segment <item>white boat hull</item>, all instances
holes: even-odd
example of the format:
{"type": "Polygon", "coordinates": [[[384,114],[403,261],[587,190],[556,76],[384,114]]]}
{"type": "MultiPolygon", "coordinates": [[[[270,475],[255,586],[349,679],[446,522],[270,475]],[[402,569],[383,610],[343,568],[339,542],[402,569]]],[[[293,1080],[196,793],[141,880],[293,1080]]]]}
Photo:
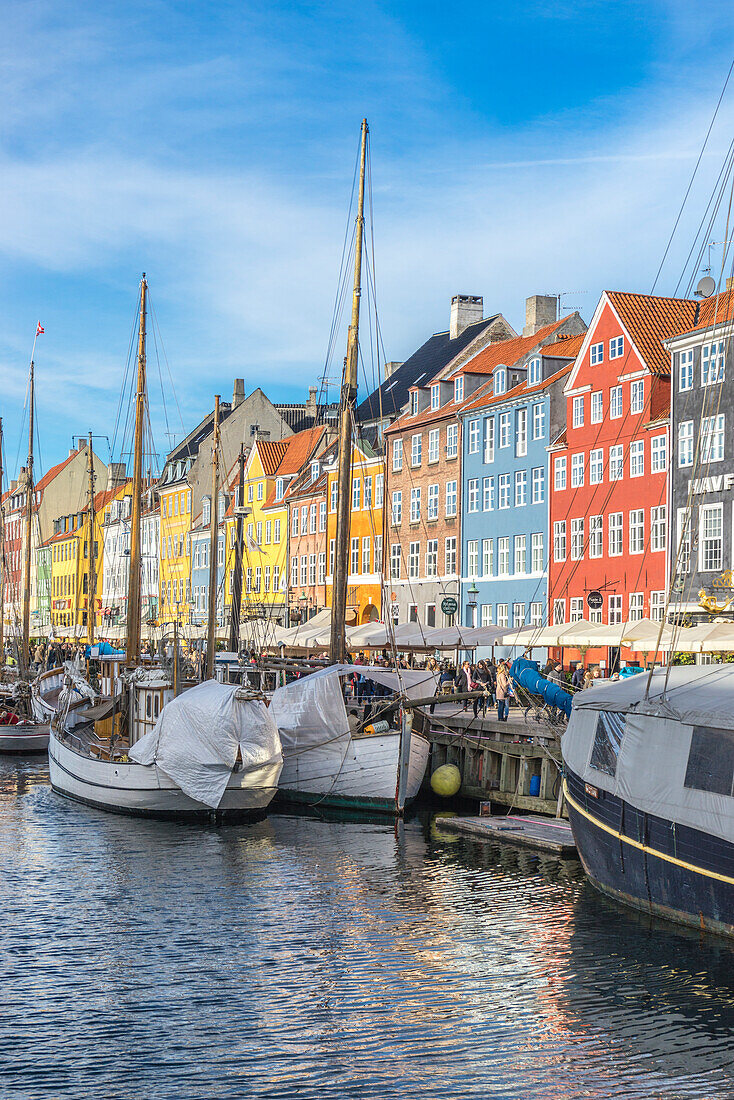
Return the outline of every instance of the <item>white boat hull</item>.
{"type": "Polygon", "coordinates": [[[139,764],[100,760],[76,751],[52,732],[49,747],[49,771],[52,788],[61,795],[103,810],[130,815],[187,820],[205,819],[234,820],[261,815],[276,793],[281,766],[280,761],[251,771],[233,771],[219,805],[215,810],[190,798],[164,773],[154,764],[144,766],[139,764]]]}
{"type": "Polygon", "coordinates": [[[49,723],[43,724],[21,722],[14,726],[0,726],[0,754],[14,753],[21,754],[46,753],[49,742],[49,723]]]}
{"type": "MultiPolygon", "coordinates": [[[[400,733],[394,731],[387,734],[351,738],[347,744],[335,743],[314,746],[285,758],[278,788],[278,795],[281,800],[322,805],[326,807],[348,807],[380,810],[398,814],[402,808],[398,803],[398,791],[400,748],[400,733]]],[[[405,796],[406,805],[417,796],[426,770],[430,748],[429,741],[420,734],[412,733],[405,796]]]]}

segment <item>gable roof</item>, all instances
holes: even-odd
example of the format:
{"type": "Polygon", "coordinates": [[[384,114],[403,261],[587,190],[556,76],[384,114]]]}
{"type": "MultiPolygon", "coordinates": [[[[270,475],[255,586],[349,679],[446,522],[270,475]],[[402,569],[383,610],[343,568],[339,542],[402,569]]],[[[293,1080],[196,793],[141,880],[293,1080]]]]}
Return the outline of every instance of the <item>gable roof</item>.
{"type": "MultiPolygon", "coordinates": [[[[78,450],[70,454],[66,459],[52,467],[46,473],[35,485],[35,490],[42,492],[63,470],[67,466],[79,455],[80,451],[78,450]]],[[[86,454],[86,446],[83,449],[86,454]]]]}
{"type": "MultiPolygon", "coordinates": [[[[326,425],[318,425],[293,435],[286,440],[275,444],[265,441],[257,443],[264,469],[267,477],[290,477],[299,473],[312,456],[327,431],[326,425]],[[266,447],[267,461],[263,453],[262,447],[266,447]],[[274,464],[278,455],[278,462],[274,464]]],[[[264,510],[275,502],[275,486],[272,485],[262,506],[264,510]]],[[[283,498],[276,503],[282,506],[285,501],[285,493],[283,498]]]]}
{"type": "Polygon", "coordinates": [[[502,403],[523,396],[531,396],[542,392],[571,372],[573,364],[569,361],[551,375],[540,382],[529,386],[525,379],[506,393],[494,396],[491,387],[491,383],[485,383],[461,408],[462,413],[490,405],[502,403]]]}
{"type": "Polygon", "coordinates": [[[696,319],[697,303],[692,300],[661,297],[627,292],[608,291],[606,296],[634,343],[651,374],[662,376],[670,374],[670,356],[662,344],[666,338],[692,328],[696,319]]]}
{"type": "Polygon", "coordinates": [[[455,373],[480,374],[491,374],[498,365],[512,366],[539,344],[553,334],[573,317],[573,313],[539,329],[536,333],[528,336],[519,336],[508,340],[495,342],[479,352],[466,363],[456,369],[455,373]]]}
{"type": "Polygon", "coordinates": [[[260,458],[265,476],[273,476],[275,473],[287,450],[287,441],[258,440],[255,445],[260,458]]]}
{"type": "Polygon", "coordinates": [[[430,381],[490,326],[501,318],[501,314],[496,314],[466,327],[456,338],[451,339],[448,331],[434,334],[419,348],[388,378],[371,394],[363,400],[357,408],[355,416],[358,423],[382,417],[394,417],[407,402],[410,388],[418,383],[430,381]]]}

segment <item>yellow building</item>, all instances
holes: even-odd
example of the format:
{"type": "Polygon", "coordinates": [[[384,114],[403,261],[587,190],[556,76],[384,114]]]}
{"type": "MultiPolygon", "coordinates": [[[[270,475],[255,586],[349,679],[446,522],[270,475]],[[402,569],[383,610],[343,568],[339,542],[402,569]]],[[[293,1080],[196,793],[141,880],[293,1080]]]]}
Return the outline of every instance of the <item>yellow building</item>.
{"type": "MultiPolygon", "coordinates": [[[[324,425],[320,425],[295,434],[282,441],[257,440],[248,455],[245,468],[245,534],[243,554],[243,571],[242,618],[264,617],[286,625],[289,605],[288,550],[289,537],[288,528],[289,511],[286,496],[288,486],[294,477],[324,449],[327,431],[324,425]]],[[[234,541],[235,518],[227,519],[226,543],[229,557],[234,541]]],[[[231,570],[227,569],[227,594],[231,601],[231,570]]]]}
{"type": "Polygon", "coordinates": [[[192,492],[185,478],[172,483],[168,482],[159,486],[158,492],[160,503],[159,577],[160,593],[159,618],[160,622],[174,622],[185,623],[189,621],[191,610],[191,546],[192,492]]]}
{"type": "MultiPolygon", "coordinates": [[[[385,479],[383,457],[375,452],[367,442],[353,443],[352,457],[351,504],[346,625],[350,626],[384,618],[382,594],[384,569],[383,550],[383,514],[385,479]]],[[[327,604],[331,607],[336,533],[338,482],[338,461],[336,448],[329,452],[331,460],[327,465],[327,531],[328,545],[327,604]]]]}
{"type": "Polygon", "coordinates": [[[88,526],[86,513],[77,513],[55,521],[55,534],[45,543],[51,552],[51,623],[56,632],[60,630],[80,637],[86,633],[88,586],[88,564],[84,554],[88,526]]]}

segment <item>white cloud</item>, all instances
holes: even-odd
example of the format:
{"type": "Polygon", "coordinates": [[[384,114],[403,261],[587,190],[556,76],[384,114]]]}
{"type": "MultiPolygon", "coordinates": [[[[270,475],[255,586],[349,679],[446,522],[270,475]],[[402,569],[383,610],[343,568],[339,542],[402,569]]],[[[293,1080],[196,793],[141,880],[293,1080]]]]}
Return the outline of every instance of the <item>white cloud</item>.
{"type": "MultiPolygon", "coordinates": [[[[248,387],[304,393],[321,372],[329,331],[359,117],[337,142],[332,135],[360,98],[353,84],[340,95],[326,47],[313,35],[299,54],[280,39],[277,19],[266,51],[265,24],[249,14],[247,50],[237,57],[211,50],[191,59],[168,57],[133,70],[115,63],[113,22],[50,28],[30,54],[37,23],[53,5],[33,5],[33,20],[19,7],[9,71],[8,139],[0,153],[0,273],[7,307],[0,348],[5,364],[3,402],[11,411],[23,403],[28,331],[42,310],[47,332],[43,349],[42,420],[77,432],[80,407],[94,412],[97,430],[112,428],[138,274],[145,268],[188,428],[218,389],[228,394],[233,374],[245,376],[248,387]],[[289,170],[283,170],[284,129],[296,120],[289,170]],[[37,143],[16,141],[24,125],[43,135],[37,143]],[[69,127],[88,104],[90,127],[69,127]],[[11,299],[19,271],[26,284],[23,298],[11,299]],[[298,94],[305,73],[310,94],[298,94]]],[[[373,132],[378,294],[388,359],[403,359],[433,331],[448,327],[449,297],[456,292],[483,293],[487,311],[502,311],[519,328],[525,295],[542,291],[586,291],[567,298],[589,317],[602,287],[649,290],[713,107],[712,88],[646,95],[632,121],[609,114],[597,130],[569,115],[477,139],[452,126],[446,96],[423,53],[394,22],[381,15],[372,34],[384,40],[364,68],[363,101],[374,111],[373,132]],[[415,127],[400,148],[391,126],[405,100],[415,127]],[[442,122],[434,127],[432,110],[443,100],[442,122]]],[[[733,118],[725,108],[678,240],[687,246],[718,166],[716,151],[733,118]]],[[[660,292],[671,292],[686,249],[674,248],[660,292]]],[[[334,358],[339,369],[344,333],[334,358]]]]}

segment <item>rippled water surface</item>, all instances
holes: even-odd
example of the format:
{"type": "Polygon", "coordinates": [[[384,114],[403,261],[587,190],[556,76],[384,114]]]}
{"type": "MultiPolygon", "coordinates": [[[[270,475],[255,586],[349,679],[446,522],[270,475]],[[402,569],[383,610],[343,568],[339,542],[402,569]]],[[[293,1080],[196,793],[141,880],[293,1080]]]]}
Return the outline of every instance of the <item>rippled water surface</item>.
{"type": "Polygon", "coordinates": [[[1,955],[0,1012],[0,1096],[29,1098],[93,1098],[356,1097],[661,1098],[734,1096],[734,950],[728,944],[649,925],[606,904],[584,883],[577,864],[563,864],[440,833],[427,813],[400,825],[338,822],[278,814],[250,827],[203,829],[117,818],[60,800],[49,790],[45,764],[0,760],[1,955]]]}

